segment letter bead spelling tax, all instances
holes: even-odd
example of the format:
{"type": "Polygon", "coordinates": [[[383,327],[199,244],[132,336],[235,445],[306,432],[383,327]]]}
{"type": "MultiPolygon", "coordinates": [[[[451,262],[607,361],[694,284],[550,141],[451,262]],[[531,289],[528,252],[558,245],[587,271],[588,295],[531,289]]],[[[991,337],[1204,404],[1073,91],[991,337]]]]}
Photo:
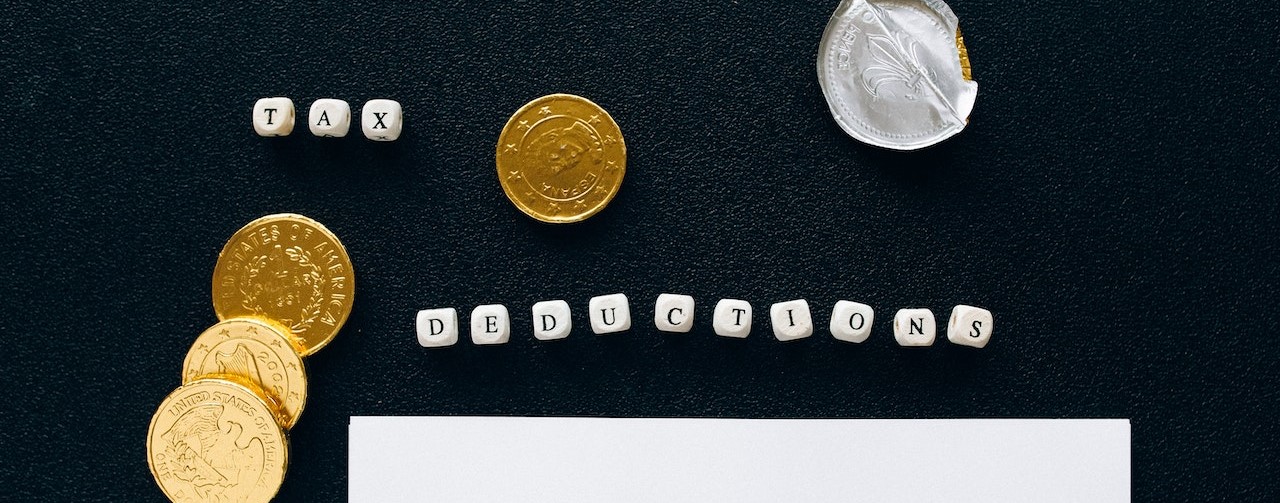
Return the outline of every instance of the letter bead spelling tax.
{"type": "Polygon", "coordinates": [[[293,101],[286,97],[260,98],[254,105],[252,113],[252,122],[255,132],[259,135],[265,137],[274,137],[287,136],[292,132],[295,122],[295,111],[293,101]]]}

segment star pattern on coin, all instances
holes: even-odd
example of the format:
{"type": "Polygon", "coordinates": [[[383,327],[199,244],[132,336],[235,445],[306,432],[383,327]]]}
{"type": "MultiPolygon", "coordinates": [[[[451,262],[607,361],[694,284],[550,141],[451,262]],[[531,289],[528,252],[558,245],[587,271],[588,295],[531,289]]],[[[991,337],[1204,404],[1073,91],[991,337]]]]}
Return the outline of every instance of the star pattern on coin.
{"type": "Polygon", "coordinates": [[[298,369],[298,367],[295,363],[291,362],[290,362],[286,364],[287,367],[291,369],[296,370],[298,369]]]}
{"type": "Polygon", "coordinates": [[[276,339],[273,339],[271,343],[272,346],[283,349],[283,345],[280,340],[276,339]]]}
{"type": "Polygon", "coordinates": [[[229,339],[231,338],[231,334],[228,329],[223,328],[225,329],[220,330],[218,334],[220,336],[225,339],[229,339]]]}
{"type": "Polygon", "coordinates": [[[518,151],[517,145],[513,143],[509,144],[506,144],[504,148],[504,153],[517,153],[518,151]]]}
{"type": "Polygon", "coordinates": [[[551,223],[577,222],[586,218],[603,207],[614,195],[625,170],[626,161],[622,135],[608,113],[584,98],[570,95],[550,95],[530,102],[508,121],[497,143],[497,174],[505,193],[519,210],[535,219],[551,223]],[[540,158],[534,164],[524,165],[530,155],[540,158]],[[546,135],[533,139],[535,126],[546,135]],[[576,166],[587,173],[564,172],[576,166]],[[519,147],[519,154],[511,154],[513,147],[519,147]]]}

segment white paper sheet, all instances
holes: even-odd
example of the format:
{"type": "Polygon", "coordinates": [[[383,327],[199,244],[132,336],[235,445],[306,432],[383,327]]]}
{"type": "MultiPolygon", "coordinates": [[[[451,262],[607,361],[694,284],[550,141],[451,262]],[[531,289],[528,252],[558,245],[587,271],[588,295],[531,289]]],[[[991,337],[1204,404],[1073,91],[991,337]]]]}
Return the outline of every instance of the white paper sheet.
{"type": "Polygon", "coordinates": [[[1128,420],[802,420],[449,417],[351,417],[349,451],[349,500],[355,502],[697,502],[1068,502],[1124,502],[1130,499],[1130,425],[1128,420]]]}

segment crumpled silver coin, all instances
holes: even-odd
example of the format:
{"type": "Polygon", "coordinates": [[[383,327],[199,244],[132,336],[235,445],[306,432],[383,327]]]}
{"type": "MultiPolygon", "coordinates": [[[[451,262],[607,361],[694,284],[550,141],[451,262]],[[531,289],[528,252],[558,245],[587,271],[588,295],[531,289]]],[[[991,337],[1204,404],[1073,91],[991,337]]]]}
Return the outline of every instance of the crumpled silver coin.
{"type": "Polygon", "coordinates": [[[977,83],[970,79],[967,55],[958,27],[958,20],[950,8],[940,0],[843,0],[828,23],[820,45],[817,61],[818,78],[834,118],[844,131],[860,141],[888,149],[913,150],[936,144],[960,132],[966,125],[976,97],[977,83]]]}

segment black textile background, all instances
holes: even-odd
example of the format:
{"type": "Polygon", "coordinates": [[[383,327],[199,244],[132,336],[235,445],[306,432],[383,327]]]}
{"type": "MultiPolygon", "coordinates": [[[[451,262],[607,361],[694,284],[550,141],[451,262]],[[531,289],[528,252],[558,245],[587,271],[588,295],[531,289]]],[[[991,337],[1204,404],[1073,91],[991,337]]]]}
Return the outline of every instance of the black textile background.
{"type": "Polygon", "coordinates": [[[674,1],[212,3],[167,6],[149,2],[9,2],[0,16],[0,212],[5,243],[0,249],[0,500],[161,501],[145,462],[144,437],[153,409],[179,382],[179,367],[192,339],[214,321],[209,283],[217,253],[236,228],[266,213],[297,212],[319,219],[343,239],[357,270],[355,311],[337,340],[307,361],[311,389],[305,413],[291,435],[291,463],[279,501],[345,500],[349,415],[543,415],[767,417],[1132,417],[1133,491],[1136,500],[1276,500],[1277,310],[1277,100],[1279,7],[1273,2],[1028,2],[953,0],[981,89],[967,130],[941,145],[914,154],[879,151],[845,136],[831,118],[815,77],[815,48],[836,2],[674,1]],[[558,91],[584,95],[606,108],[621,126],[629,150],[622,192],[605,211],[580,225],[551,227],[526,219],[503,197],[493,166],[495,138],[511,113],[533,98],[558,91]],[[303,112],[315,98],[397,99],[407,111],[406,131],[396,144],[312,137],[302,124],[286,139],[256,138],[248,116],[255,99],[268,96],[290,96],[303,112]],[[514,338],[506,346],[423,350],[414,339],[415,311],[452,305],[464,315],[482,303],[504,303],[514,315],[514,338]],[[930,307],[941,325],[958,302],[984,306],[996,314],[994,338],[981,352],[939,343],[925,350],[895,347],[889,320],[899,307],[930,307]],[[834,341],[825,329],[833,303],[857,299],[877,308],[873,335],[861,346],[834,341]],[[782,344],[768,332],[769,303],[808,298],[819,329],[811,339],[782,344]],[[584,310],[591,295],[628,293],[636,321],[629,334],[592,336],[584,310]],[[662,292],[691,294],[698,302],[694,333],[662,336],[652,328],[652,301],[662,292]],[[550,344],[532,340],[528,309],[535,301],[568,299],[576,328],[568,340],[550,344]],[[744,298],[755,306],[755,330],[746,341],[714,337],[708,319],[717,298],[744,298]]]}

